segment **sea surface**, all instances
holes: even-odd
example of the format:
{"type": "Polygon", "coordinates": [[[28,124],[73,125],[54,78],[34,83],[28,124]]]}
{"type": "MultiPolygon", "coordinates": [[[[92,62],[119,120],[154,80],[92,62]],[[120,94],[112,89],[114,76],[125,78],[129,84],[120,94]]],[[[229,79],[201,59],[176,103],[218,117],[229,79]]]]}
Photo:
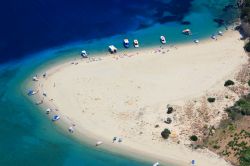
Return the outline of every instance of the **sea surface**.
{"type": "Polygon", "coordinates": [[[127,37],[131,41],[136,38],[140,41],[141,48],[159,45],[159,35],[165,35],[168,44],[173,44],[185,42],[192,42],[196,39],[205,39],[221,30],[225,30],[237,17],[237,10],[231,6],[235,4],[235,0],[128,0],[93,0],[89,1],[85,0],[10,0],[1,2],[0,9],[0,120],[0,166],[42,166],[59,165],[72,166],[76,165],[87,166],[133,166],[152,165],[152,163],[96,149],[73,138],[49,119],[42,110],[35,105],[26,95],[27,87],[27,80],[40,69],[64,59],[78,57],[81,50],[85,49],[92,55],[99,53],[107,53],[107,45],[114,44],[121,51],[123,51],[122,40],[127,37]],[[190,28],[194,32],[192,36],[181,35],[181,31],[186,28],[190,28]],[[221,19],[225,20],[223,24],[219,24],[213,19],[221,19]]]}

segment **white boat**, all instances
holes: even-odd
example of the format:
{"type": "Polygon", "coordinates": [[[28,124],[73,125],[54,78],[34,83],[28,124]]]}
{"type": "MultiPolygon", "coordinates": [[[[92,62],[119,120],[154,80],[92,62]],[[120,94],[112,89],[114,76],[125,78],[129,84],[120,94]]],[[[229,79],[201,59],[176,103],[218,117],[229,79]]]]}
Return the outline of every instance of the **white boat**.
{"type": "Polygon", "coordinates": [[[81,52],[81,56],[84,58],[88,58],[86,50],[82,50],[81,52]]]}
{"type": "Polygon", "coordinates": [[[56,121],[60,119],[60,116],[56,115],[54,117],[53,115],[52,121],[56,121]]]}
{"type": "Polygon", "coordinates": [[[38,91],[30,90],[29,90],[27,94],[29,95],[27,96],[31,96],[34,95],[38,93],[38,91]]]}
{"type": "Polygon", "coordinates": [[[38,81],[38,77],[36,76],[35,76],[31,79],[34,81],[38,81]]]}
{"type": "Polygon", "coordinates": [[[96,146],[98,146],[104,143],[101,141],[97,141],[96,144],[96,146]]]}
{"type": "Polygon", "coordinates": [[[129,40],[128,39],[124,39],[123,44],[125,48],[129,48],[129,40]]]}
{"type": "Polygon", "coordinates": [[[133,42],[135,48],[138,48],[139,47],[139,43],[137,39],[136,38],[133,42]]]}
{"type": "Polygon", "coordinates": [[[212,35],[211,38],[216,40],[217,39],[215,35],[212,35]]]}
{"type": "Polygon", "coordinates": [[[46,114],[49,114],[52,110],[49,108],[46,109],[46,114]]]}
{"type": "Polygon", "coordinates": [[[159,166],[160,164],[161,163],[157,162],[152,165],[154,166],[159,166]]]}
{"type": "Polygon", "coordinates": [[[74,130],[73,126],[70,126],[68,130],[71,134],[72,132],[73,134],[74,130]]]}
{"type": "Polygon", "coordinates": [[[199,43],[199,40],[197,39],[193,41],[195,42],[193,43],[199,43]]]}
{"type": "Polygon", "coordinates": [[[164,36],[160,36],[160,39],[162,44],[166,44],[166,40],[164,36]]]}
{"type": "Polygon", "coordinates": [[[109,48],[109,52],[112,53],[110,54],[117,53],[117,49],[114,45],[110,45],[109,48]]]}
{"type": "Polygon", "coordinates": [[[188,35],[192,35],[192,33],[190,29],[184,29],[182,32],[183,34],[188,35]]]}
{"type": "Polygon", "coordinates": [[[223,36],[223,32],[221,30],[220,32],[219,30],[218,35],[223,36]]]}

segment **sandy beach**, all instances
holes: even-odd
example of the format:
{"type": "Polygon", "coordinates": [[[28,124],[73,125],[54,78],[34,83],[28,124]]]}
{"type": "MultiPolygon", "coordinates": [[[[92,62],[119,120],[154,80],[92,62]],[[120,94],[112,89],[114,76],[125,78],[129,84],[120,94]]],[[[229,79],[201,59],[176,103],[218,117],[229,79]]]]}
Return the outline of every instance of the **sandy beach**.
{"type": "Polygon", "coordinates": [[[192,43],[172,46],[166,45],[138,50],[134,49],[122,51],[113,55],[93,57],[86,59],[78,59],[48,68],[46,78],[39,77],[39,81],[34,84],[39,91],[38,98],[43,99],[42,108],[51,108],[54,113],[61,116],[61,121],[67,122],[69,126],[74,125],[75,132],[97,141],[102,141],[105,149],[113,148],[119,151],[131,152],[140,156],[150,156],[153,162],[171,162],[177,165],[190,165],[191,160],[195,160],[197,166],[223,166],[231,165],[215,154],[205,149],[194,150],[189,147],[190,143],[189,136],[194,134],[200,137],[200,127],[217,125],[226,115],[223,109],[234,103],[238,96],[223,86],[226,80],[233,79],[240,68],[247,60],[243,47],[244,42],[240,40],[240,34],[236,31],[229,30],[222,36],[218,36],[217,40],[210,39],[202,40],[199,44],[192,43]],[[161,131],[167,128],[171,130],[170,139],[164,140],[161,136],[161,131]],[[212,104],[206,102],[207,97],[216,97],[216,102],[212,104]],[[167,106],[172,106],[175,111],[171,114],[166,114],[167,106]],[[114,137],[122,138],[122,142],[111,143],[114,137]],[[163,121],[170,117],[173,123],[167,124],[163,121]],[[224,99],[225,94],[230,99],[224,99]],[[46,92],[46,97],[41,93],[46,92]]]}

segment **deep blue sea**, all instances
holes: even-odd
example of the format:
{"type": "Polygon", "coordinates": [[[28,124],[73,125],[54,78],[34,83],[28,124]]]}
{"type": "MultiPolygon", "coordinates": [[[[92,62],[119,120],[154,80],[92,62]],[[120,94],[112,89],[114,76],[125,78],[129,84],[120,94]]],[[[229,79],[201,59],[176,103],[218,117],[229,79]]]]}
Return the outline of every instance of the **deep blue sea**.
{"type": "Polygon", "coordinates": [[[130,39],[138,38],[142,48],[159,45],[159,35],[165,35],[169,44],[184,42],[191,42],[195,39],[203,39],[226,28],[237,15],[236,9],[225,7],[228,5],[235,4],[235,0],[110,0],[106,1],[102,0],[9,0],[0,2],[0,120],[0,166],[48,166],[53,165],[78,166],[139,166],[152,164],[94,148],[86,144],[77,141],[51,122],[44,113],[37,108],[25,95],[26,85],[26,80],[40,68],[70,57],[77,57],[82,49],[86,49],[91,54],[107,52],[107,45],[114,44],[122,51],[122,39],[126,37],[130,39]],[[186,28],[190,28],[194,34],[188,37],[181,34],[181,31],[186,28]],[[218,18],[223,19],[225,24],[219,24],[213,20],[218,18]]]}

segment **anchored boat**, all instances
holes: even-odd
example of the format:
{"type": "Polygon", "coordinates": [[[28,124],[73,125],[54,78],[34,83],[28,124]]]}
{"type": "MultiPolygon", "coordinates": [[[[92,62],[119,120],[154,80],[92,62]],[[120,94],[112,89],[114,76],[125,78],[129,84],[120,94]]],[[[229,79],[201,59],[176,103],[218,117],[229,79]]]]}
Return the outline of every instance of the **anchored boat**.
{"type": "Polygon", "coordinates": [[[133,42],[135,48],[138,48],[139,47],[139,43],[137,39],[136,38],[133,42]]]}
{"type": "Polygon", "coordinates": [[[123,44],[125,48],[129,48],[129,40],[128,39],[124,39],[123,44]]]}
{"type": "Polygon", "coordinates": [[[114,45],[110,45],[109,48],[109,52],[112,54],[117,53],[117,49],[114,45]]]}
{"type": "Polygon", "coordinates": [[[186,29],[182,31],[183,34],[188,35],[192,35],[192,33],[190,29],[186,29]]]}
{"type": "Polygon", "coordinates": [[[86,50],[82,50],[81,53],[82,58],[88,58],[86,50]]]}
{"type": "Polygon", "coordinates": [[[52,121],[56,121],[60,119],[60,116],[56,115],[54,117],[53,115],[52,121]]]}
{"type": "Polygon", "coordinates": [[[162,44],[166,44],[166,40],[164,36],[160,36],[160,40],[162,44]]]}

